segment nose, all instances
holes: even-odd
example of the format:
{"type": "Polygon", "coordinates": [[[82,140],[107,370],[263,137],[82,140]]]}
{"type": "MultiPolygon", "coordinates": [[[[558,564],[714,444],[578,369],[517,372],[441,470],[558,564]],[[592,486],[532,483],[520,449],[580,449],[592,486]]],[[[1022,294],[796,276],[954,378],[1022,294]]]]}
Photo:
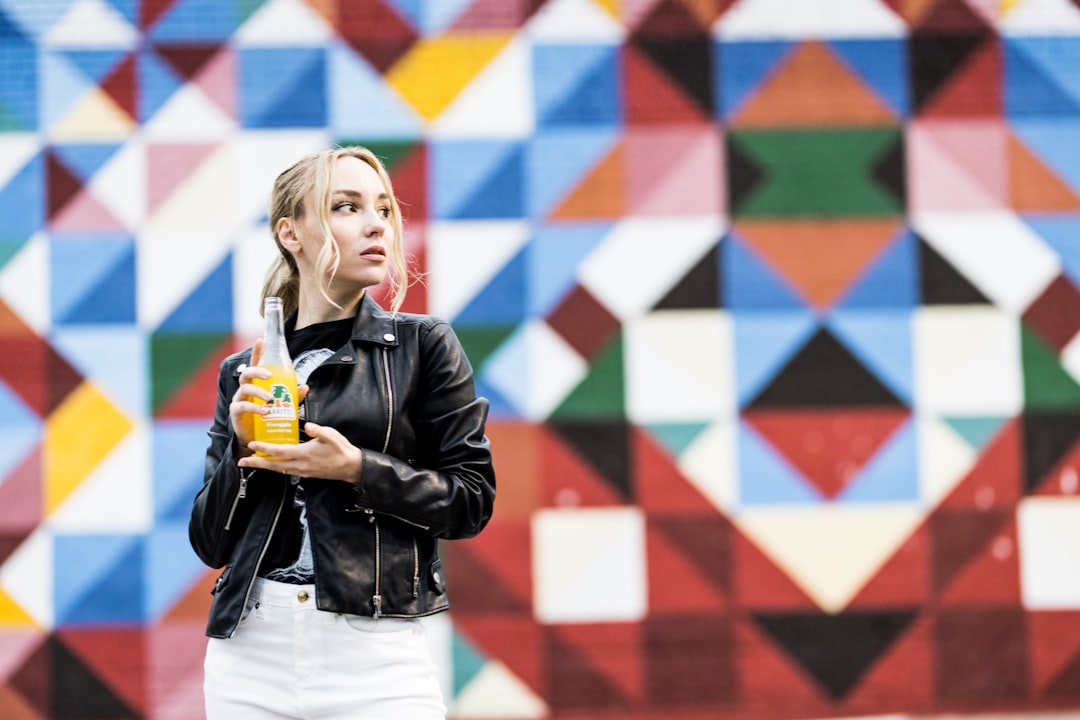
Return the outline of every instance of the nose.
{"type": "Polygon", "coordinates": [[[376,211],[369,214],[366,231],[367,237],[378,237],[385,233],[388,226],[388,220],[376,211]]]}

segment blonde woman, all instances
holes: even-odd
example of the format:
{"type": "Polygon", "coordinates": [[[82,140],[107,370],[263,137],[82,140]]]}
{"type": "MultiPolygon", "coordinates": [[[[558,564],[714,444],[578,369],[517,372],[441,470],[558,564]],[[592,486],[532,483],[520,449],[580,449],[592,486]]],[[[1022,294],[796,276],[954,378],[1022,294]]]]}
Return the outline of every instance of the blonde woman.
{"type": "Polygon", "coordinates": [[[448,609],[445,580],[437,552],[437,540],[474,537],[491,518],[496,483],[485,428],[488,403],[475,395],[471,367],[450,325],[433,317],[398,312],[408,284],[400,212],[388,174],[376,156],[362,147],[343,147],[306,156],[278,176],[271,195],[270,225],[279,253],[267,275],[262,295],[282,297],[286,318],[286,338],[300,381],[302,443],[294,445],[265,444],[253,440],[249,419],[270,397],[252,381],[269,376],[258,364],[262,343],[223,360],[202,488],[195,499],[188,531],[193,548],[206,565],[220,569],[208,618],[204,690],[208,720],[259,718],[390,718],[395,720],[444,718],[445,706],[419,618],[448,609]],[[382,309],[366,291],[389,277],[393,294],[389,310],[382,309]]]}

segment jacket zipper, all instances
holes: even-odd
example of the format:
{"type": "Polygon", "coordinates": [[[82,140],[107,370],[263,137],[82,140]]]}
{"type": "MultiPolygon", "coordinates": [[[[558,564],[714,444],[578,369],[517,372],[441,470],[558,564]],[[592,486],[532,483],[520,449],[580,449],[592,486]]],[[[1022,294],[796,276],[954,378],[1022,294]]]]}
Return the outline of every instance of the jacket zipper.
{"type": "Polygon", "coordinates": [[[224,528],[227,531],[231,529],[231,524],[238,506],[240,500],[246,497],[248,481],[251,473],[245,474],[242,469],[240,472],[240,482],[238,490],[235,496],[228,516],[224,528]]]}
{"type": "MultiPolygon", "coordinates": [[[[287,486],[282,493],[281,498],[270,529],[263,544],[251,575],[249,579],[242,606],[241,613],[242,618],[243,608],[246,608],[257,576],[258,570],[265,556],[282,512],[287,494],[287,486]]],[[[240,618],[239,616],[228,636],[231,637],[239,623],[240,618]]]]}
{"type": "Polygon", "coordinates": [[[385,455],[389,446],[394,419],[393,393],[388,358],[387,349],[382,346],[381,351],[384,373],[384,379],[386,390],[386,396],[388,412],[387,417],[387,428],[382,451],[385,455]]]}
{"type": "Polygon", "coordinates": [[[369,522],[374,525],[375,543],[375,585],[373,598],[374,618],[377,619],[380,617],[382,600],[381,591],[381,544],[380,529],[373,510],[367,508],[365,511],[369,518],[369,522]]]}
{"type": "Polygon", "coordinates": [[[414,566],[414,570],[412,590],[414,599],[419,598],[419,588],[420,584],[419,569],[419,553],[416,539],[413,537],[412,539],[414,566]]]}

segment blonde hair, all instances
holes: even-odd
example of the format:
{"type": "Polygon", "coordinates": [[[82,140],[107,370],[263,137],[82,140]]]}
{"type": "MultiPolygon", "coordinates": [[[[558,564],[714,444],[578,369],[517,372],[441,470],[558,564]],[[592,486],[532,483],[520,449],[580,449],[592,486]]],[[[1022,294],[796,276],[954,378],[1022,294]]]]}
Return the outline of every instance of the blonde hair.
{"type": "Polygon", "coordinates": [[[391,208],[390,221],[394,234],[389,277],[391,288],[391,311],[397,311],[404,301],[408,285],[408,271],[404,248],[402,216],[388,172],[375,154],[363,146],[344,146],[309,154],[278,175],[272,189],[269,211],[269,223],[279,253],[267,271],[262,290],[262,298],[277,296],[282,298],[283,311],[286,316],[298,308],[300,279],[295,259],[283,246],[277,234],[278,221],[282,218],[302,218],[305,212],[304,200],[310,193],[324,241],[315,262],[316,276],[320,291],[327,300],[336,305],[328,293],[340,260],[340,249],[333,237],[329,223],[332,172],[338,159],[349,156],[359,159],[374,169],[384,186],[391,208]]]}

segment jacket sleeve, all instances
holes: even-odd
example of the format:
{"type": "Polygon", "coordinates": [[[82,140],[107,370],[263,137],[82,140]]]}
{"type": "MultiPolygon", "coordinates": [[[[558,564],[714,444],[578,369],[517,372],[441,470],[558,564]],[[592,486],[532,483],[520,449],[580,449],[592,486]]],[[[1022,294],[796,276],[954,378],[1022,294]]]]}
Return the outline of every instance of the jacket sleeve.
{"type": "Polygon", "coordinates": [[[473,537],[483,529],[492,516],[496,486],[490,444],[484,432],[489,402],[475,393],[472,367],[458,339],[449,324],[439,321],[420,339],[419,386],[415,406],[407,409],[416,428],[419,456],[416,465],[374,450],[364,448],[358,504],[395,516],[436,537],[452,539],[473,537]]]}
{"type": "Polygon", "coordinates": [[[189,540],[196,554],[208,567],[219,568],[227,563],[237,539],[243,532],[252,503],[240,500],[240,472],[234,450],[234,437],[228,413],[230,399],[236,388],[231,369],[236,363],[226,359],[219,368],[218,389],[213,422],[208,432],[210,442],[205,455],[204,483],[195,498],[189,523],[189,540]]]}

